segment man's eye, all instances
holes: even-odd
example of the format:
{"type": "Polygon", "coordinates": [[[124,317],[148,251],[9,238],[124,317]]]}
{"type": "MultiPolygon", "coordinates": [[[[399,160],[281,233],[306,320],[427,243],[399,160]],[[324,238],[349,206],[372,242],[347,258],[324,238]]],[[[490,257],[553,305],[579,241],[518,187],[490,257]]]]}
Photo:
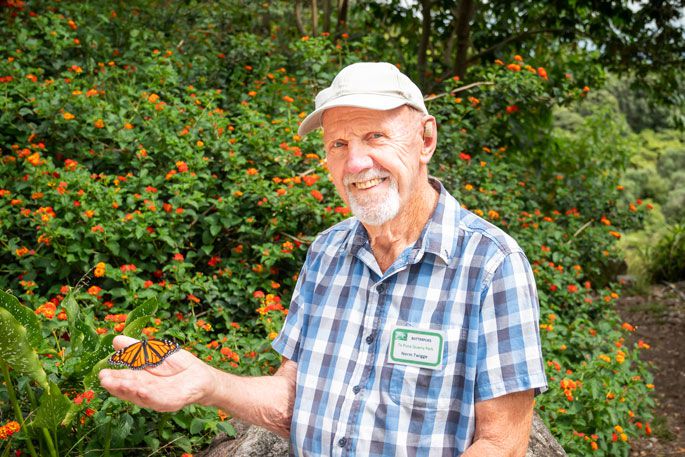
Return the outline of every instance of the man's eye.
{"type": "Polygon", "coordinates": [[[345,143],[341,141],[334,141],[331,146],[333,148],[339,148],[344,147],[345,143]]]}
{"type": "Polygon", "coordinates": [[[376,139],[382,138],[384,135],[382,133],[376,132],[371,134],[371,138],[376,139]]]}

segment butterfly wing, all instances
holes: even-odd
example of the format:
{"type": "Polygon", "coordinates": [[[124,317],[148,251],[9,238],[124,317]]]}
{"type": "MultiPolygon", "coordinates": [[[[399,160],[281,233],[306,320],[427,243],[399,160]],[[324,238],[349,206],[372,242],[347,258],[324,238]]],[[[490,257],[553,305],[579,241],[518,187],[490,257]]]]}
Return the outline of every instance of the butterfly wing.
{"type": "Polygon", "coordinates": [[[124,348],[117,351],[110,357],[109,362],[112,364],[122,366],[126,366],[130,368],[140,368],[145,364],[144,347],[145,343],[144,340],[132,344],[124,348]]]}
{"type": "Polygon", "coordinates": [[[179,347],[177,343],[169,340],[158,340],[154,339],[147,341],[146,345],[144,346],[146,358],[146,366],[151,367],[159,365],[170,355],[177,351],[179,347]]]}
{"type": "Polygon", "coordinates": [[[148,367],[154,367],[160,364],[170,355],[177,351],[179,347],[177,343],[169,340],[147,340],[143,339],[115,352],[109,359],[110,364],[124,366],[133,369],[140,369],[148,367]]]}

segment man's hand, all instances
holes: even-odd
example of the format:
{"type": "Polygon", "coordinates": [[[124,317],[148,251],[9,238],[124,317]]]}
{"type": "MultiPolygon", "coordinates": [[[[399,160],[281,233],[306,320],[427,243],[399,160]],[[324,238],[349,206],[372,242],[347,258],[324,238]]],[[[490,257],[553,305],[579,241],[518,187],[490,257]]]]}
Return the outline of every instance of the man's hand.
{"type": "Polygon", "coordinates": [[[533,390],[514,393],[476,403],[475,408],[476,413],[474,443],[464,452],[463,457],[497,457],[501,456],[522,457],[526,454],[532,421],[534,398],[533,390]]]}
{"type": "MultiPolygon", "coordinates": [[[[101,385],[113,395],[141,406],[163,412],[176,411],[192,403],[218,407],[241,419],[266,428],[284,437],[288,437],[294,402],[297,366],[295,362],[284,359],[282,365],[273,376],[243,377],[230,374],[211,367],[185,350],[178,350],[157,367],[140,370],[121,370],[103,369],[99,375],[101,385]]],[[[138,341],[125,336],[117,336],[113,343],[116,350],[122,348],[138,341]]]]}
{"type": "MultiPolygon", "coordinates": [[[[181,349],[167,358],[164,362],[156,367],[139,370],[123,369],[125,370],[105,369],[99,373],[100,384],[113,395],[141,406],[163,412],[176,411],[192,403],[206,404],[206,398],[211,397],[215,385],[215,370],[188,352],[181,349]]],[[[132,337],[120,336],[115,337],[113,344],[116,349],[120,349],[136,342],[132,337]]]]}

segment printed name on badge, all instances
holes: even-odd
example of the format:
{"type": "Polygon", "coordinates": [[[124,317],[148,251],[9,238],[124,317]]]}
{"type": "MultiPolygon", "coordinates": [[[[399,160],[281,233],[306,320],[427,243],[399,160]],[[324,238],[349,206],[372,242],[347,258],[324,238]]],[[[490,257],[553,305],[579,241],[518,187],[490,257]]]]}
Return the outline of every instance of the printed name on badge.
{"type": "Polygon", "coordinates": [[[444,333],[436,330],[423,330],[410,327],[399,326],[394,328],[391,337],[389,352],[389,363],[421,367],[431,369],[439,369],[442,365],[444,333]]]}

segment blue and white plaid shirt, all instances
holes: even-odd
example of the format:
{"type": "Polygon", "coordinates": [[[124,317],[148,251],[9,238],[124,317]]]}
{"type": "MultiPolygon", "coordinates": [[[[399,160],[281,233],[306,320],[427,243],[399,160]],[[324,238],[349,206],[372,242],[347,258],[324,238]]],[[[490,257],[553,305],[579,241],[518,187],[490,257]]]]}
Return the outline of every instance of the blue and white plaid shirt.
{"type": "Polygon", "coordinates": [[[291,454],[301,456],[458,456],[473,442],[476,402],[519,391],[546,389],[538,326],[539,313],[535,283],[528,261],[518,244],[501,230],[462,208],[438,181],[431,180],[440,193],[437,208],[414,245],[407,248],[386,272],[382,273],[371,251],[365,228],[353,217],[321,233],[311,246],[297,284],[285,325],[273,344],[276,351],[297,363],[296,397],[291,426],[291,454]],[[391,333],[398,325],[444,332],[442,365],[437,370],[388,363],[391,333]]]}

